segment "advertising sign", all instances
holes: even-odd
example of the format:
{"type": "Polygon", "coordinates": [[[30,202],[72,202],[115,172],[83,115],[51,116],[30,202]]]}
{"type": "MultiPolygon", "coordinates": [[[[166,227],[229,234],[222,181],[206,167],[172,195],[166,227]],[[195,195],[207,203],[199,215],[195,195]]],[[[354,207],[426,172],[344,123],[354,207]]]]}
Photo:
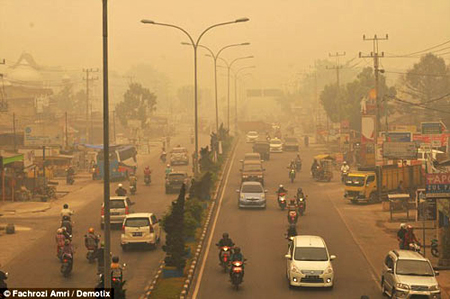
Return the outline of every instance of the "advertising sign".
{"type": "Polygon", "coordinates": [[[381,133],[382,137],[383,140],[389,142],[409,142],[413,141],[413,136],[412,132],[396,132],[390,131],[388,132],[383,132],[381,133]]]}
{"type": "Polygon", "coordinates": [[[440,122],[422,122],[421,124],[422,134],[426,135],[435,134],[442,134],[443,130],[443,124],[440,122]]]}
{"type": "Polygon", "coordinates": [[[426,220],[436,220],[437,214],[437,207],[436,198],[426,198],[426,194],[425,189],[418,189],[416,192],[416,200],[417,216],[416,221],[419,220],[421,221],[426,220]]]}
{"type": "Polygon", "coordinates": [[[426,175],[426,196],[429,198],[437,198],[450,197],[450,173],[432,173],[426,175]]]}
{"type": "Polygon", "coordinates": [[[373,142],[374,140],[374,133],[375,117],[366,115],[361,117],[361,122],[362,120],[361,133],[361,141],[362,143],[373,142]]]}
{"type": "Polygon", "coordinates": [[[24,130],[24,146],[42,146],[47,145],[45,146],[55,145],[53,146],[63,145],[63,131],[62,127],[46,125],[27,125],[24,130]]]}
{"type": "Polygon", "coordinates": [[[409,159],[407,160],[416,159],[417,157],[417,151],[416,144],[413,142],[384,142],[383,145],[383,156],[384,158],[393,159],[409,159]]]}

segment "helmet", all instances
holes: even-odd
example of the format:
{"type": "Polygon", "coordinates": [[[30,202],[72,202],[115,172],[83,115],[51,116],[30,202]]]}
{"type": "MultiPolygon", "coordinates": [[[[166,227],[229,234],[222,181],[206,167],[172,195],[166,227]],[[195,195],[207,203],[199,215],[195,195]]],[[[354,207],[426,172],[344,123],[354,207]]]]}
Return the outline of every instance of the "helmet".
{"type": "Polygon", "coordinates": [[[68,209],[69,205],[68,207],[68,204],[64,204],[63,207],[64,209],[68,209]]]}
{"type": "Polygon", "coordinates": [[[406,229],[407,228],[409,230],[413,230],[413,226],[411,225],[407,225],[406,229]]]}
{"type": "Polygon", "coordinates": [[[119,261],[119,257],[117,256],[113,256],[112,259],[113,264],[114,263],[118,263],[119,261]]]}
{"type": "Polygon", "coordinates": [[[170,164],[167,164],[167,167],[170,167],[170,164]]]}
{"type": "Polygon", "coordinates": [[[65,245],[69,245],[70,243],[70,242],[67,238],[64,242],[65,245]]]}
{"type": "Polygon", "coordinates": [[[303,191],[301,187],[300,186],[297,191],[298,191],[298,193],[304,192],[303,191]]]}
{"type": "Polygon", "coordinates": [[[227,233],[223,233],[222,237],[225,239],[228,239],[229,238],[229,234],[227,233]]]}
{"type": "Polygon", "coordinates": [[[105,244],[105,243],[103,240],[100,244],[100,247],[103,248],[104,248],[105,244]]]}
{"type": "Polygon", "coordinates": [[[90,227],[88,231],[90,233],[94,233],[94,228],[90,227]]]}
{"type": "Polygon", "coordinates": [[[118,185],[119,188],[123,186],[120,182],[118,185]]]}
{"type": "Polygon", "coordinates": [[[64,226],[60,228],[62,231],[63,232],[67,231],[67,228],[64,226]]]}
{"type": "Polygon", "coordinates": [[[345,161],[342,163],[345,165],[348,163],[345,161]]]}
{"type": "Polygon", "coordinates": [[[63,229],[62,228],[58,228],[57,230],[57,234],[62,234],[63,233],[63,229]]]}
{"type": "Polygon", "coordinates": [[[279,188],[283,188],[283,185],[281,184],[280,183],[279,188]]]}
{"type": "Polygon", "coordinates": [[[238,253],[239,254],[241,250],[240,249],[239,247],[235,247],[234,249],[234,253],[238,253]]]}
{"type": "Polygon", "coordinates": [[[401,223],[400,226],[400,228],[406,229],[407,227],[408,226],[404,223],[401,223]]]}

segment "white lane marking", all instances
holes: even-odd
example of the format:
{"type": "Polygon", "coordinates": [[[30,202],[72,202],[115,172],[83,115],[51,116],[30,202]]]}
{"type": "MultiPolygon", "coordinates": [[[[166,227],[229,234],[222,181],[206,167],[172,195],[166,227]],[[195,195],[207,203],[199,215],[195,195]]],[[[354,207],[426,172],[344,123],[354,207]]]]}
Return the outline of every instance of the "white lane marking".
{"type": "Polygon", "coordinates": [[[350,234],[357,246],[358,246],[364,257],[370,266],[371,268],[371,274],[372,278],[377,286],[381,291],[381,287],[379,283],[376,269],[367,255],[362,246],[357,239],[355,235],[351,229],[348,223],[341,212],[337,207],[335,203],[330,197],[328,193],[327,192],[327,197],[329,201],[330,201],[337,212],[350,234]]]}
{"type": "Polygon", "coordinates": [[[218,205],[217,210],[211,230],[206,249],[205,253],[203,257],[202,263],[194,291],[192,298],[196,299],[200,286],[206,262],[209,252],[216,225],[220,211],[222,203],[229,177],[234,161],[236,153],[236,147],[235,149],[232,158],[226,177],[224,186],[222,190],[218,205]]]}

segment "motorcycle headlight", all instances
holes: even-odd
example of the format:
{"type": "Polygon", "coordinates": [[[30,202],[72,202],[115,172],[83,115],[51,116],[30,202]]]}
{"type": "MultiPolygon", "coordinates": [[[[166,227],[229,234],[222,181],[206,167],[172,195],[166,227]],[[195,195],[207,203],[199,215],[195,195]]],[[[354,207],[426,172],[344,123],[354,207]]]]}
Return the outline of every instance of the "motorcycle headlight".
{"type": "Polygon", "coordinates": [[[300,274],[302,272],[294,265],[292,265],[291,270],[292,272],[300,274]]]}
{"type": "Polygon", "coordinates": [[[410,286],[406,284],[401,283],[397,283],[396,286],[396,288],[400,289],[409,290],[410,288],[410,286]]]}
{"type": "Polygon", "coordinates": [[[439,285],[432,285],[434,286],[430,286],[429,289],[431,291],[439,291],[440,290],[439,285]]]}

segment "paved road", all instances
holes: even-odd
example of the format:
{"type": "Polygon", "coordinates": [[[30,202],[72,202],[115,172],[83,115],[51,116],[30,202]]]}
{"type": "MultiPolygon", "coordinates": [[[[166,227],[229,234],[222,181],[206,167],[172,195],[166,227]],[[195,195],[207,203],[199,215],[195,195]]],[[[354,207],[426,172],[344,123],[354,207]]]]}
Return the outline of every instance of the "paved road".
{"type": "MultiPolygon", "coordinates": [[[[10,274],[8,281],[9,287],[94,287],[98,279],[96,275],[96,264],[89,264],[85,258],[86,252],[84,245],[84,235],[90,226],[94,227],[96,231],[102,233],[100,229],[100,207],[103,199],[102,195],[103,185],[100,183],[86,190],[91,192],[82,195],[88,198],[89,204],[82,209],[76,211],[74,233],[75,257],[73,274],[68,278],[64,278],[60,273],[60,264],[55,255],[55,243],[54,239],[59,217],[53,217],[49,219],[42,219],[43,225],[47,226],[48,233],[9,263],[6,267],[10,274]]],[[[157,155],[151,155],[142,161],[138,161],[139,166],[138,173],[138,189],[136,195],[131,198],[136,204],[133,206],[134,212],[154,212],[160,219],[166,211],[172,200],[176,198],[176,194],[166,195],[164,191],[164,165],[159,160],[157,155]],[[145,165],[151,165],[152,173],[152,182],[150,186],[144,186],[142,172],[145,165]]],[[[120,261],[129,265],[124,275],[127,282],[127,293],[130,298],[139,298],[144,292],[144,288],[151,278],[164,254],[159,244],[156,250],[149,250],[142,248],[138,248],[123,252],[120,247],[120,236],[121,232],[120,228],[112,231],[111,237],[113,255],[120,255],[120,261]]],[[[190,134],[185,134],[172,141],[172,147],[175,141],[187,147],[191,153],[193,148],[188,139],[190,134]]],[[[176,166],[175,168],[181,170],[192,171],[192,160],[189,166],[176,166]]],[[[206,135],[201,135],[200,144],[205,144],[209,141],[206,135]]],[[[113,183],[111,187],[111,192],[115,191],[117,183],[113,183]]],[[[123,186],[128,187],[127,182],[123,186]]]]}
{"type": "Polygon", "coordinates": [[[287,167],[289,161],[295,157],[295,153],[272,154],[270,161],[265,162],[266,174],[266,187],[269,191],[268,196],[268,205],[266,210],[238,210],[237,205],[237,196],[235,190],[239,188],[239,161],[246,152],[251,152],[251,145],[242,142],[238,147],[218,219],[212,244],[216,243],[225,231],[229,233],[235,243],[241,247],[248,261],[244,282],[240,290],[236,291],[232,288],[227,275],[223,273],[218,264],[217,249],[213,244],[209,250],[198,293],[193,293],[198,298],[204,299],[213,298],[293,298],[301,297],[308,298],[358,298],[362,295],[368,295],[372,298],[382,298],[376,279],[372,273],[370,266],[332,202],[337,205],[342,204],[342,198],[331,197],[330,194],[336,194],[336,189],[341,187],[336,176],[334,183],[318,183],[311,180],[309,170],[314,152],[310,149],[301,151],[304,162],[304,168],[293,184],[289,183],[287,167]],[[298,228],[299,234],[309,234],[322,236],[328,244],[330,254],[335,254],[338,258],[333,262],[336,275],[334,288],[330,290],[322,289],[289,289],[285,276],[286,262],[284,256],[288,250],[284,234],[287,228],[286,212],[279,209],[276,200],[275,191],[280,183],[286,186],[290,194],[295,194],[296,187],[301,186],[309,196],[306,215],[299,220],[298,228]]]}

